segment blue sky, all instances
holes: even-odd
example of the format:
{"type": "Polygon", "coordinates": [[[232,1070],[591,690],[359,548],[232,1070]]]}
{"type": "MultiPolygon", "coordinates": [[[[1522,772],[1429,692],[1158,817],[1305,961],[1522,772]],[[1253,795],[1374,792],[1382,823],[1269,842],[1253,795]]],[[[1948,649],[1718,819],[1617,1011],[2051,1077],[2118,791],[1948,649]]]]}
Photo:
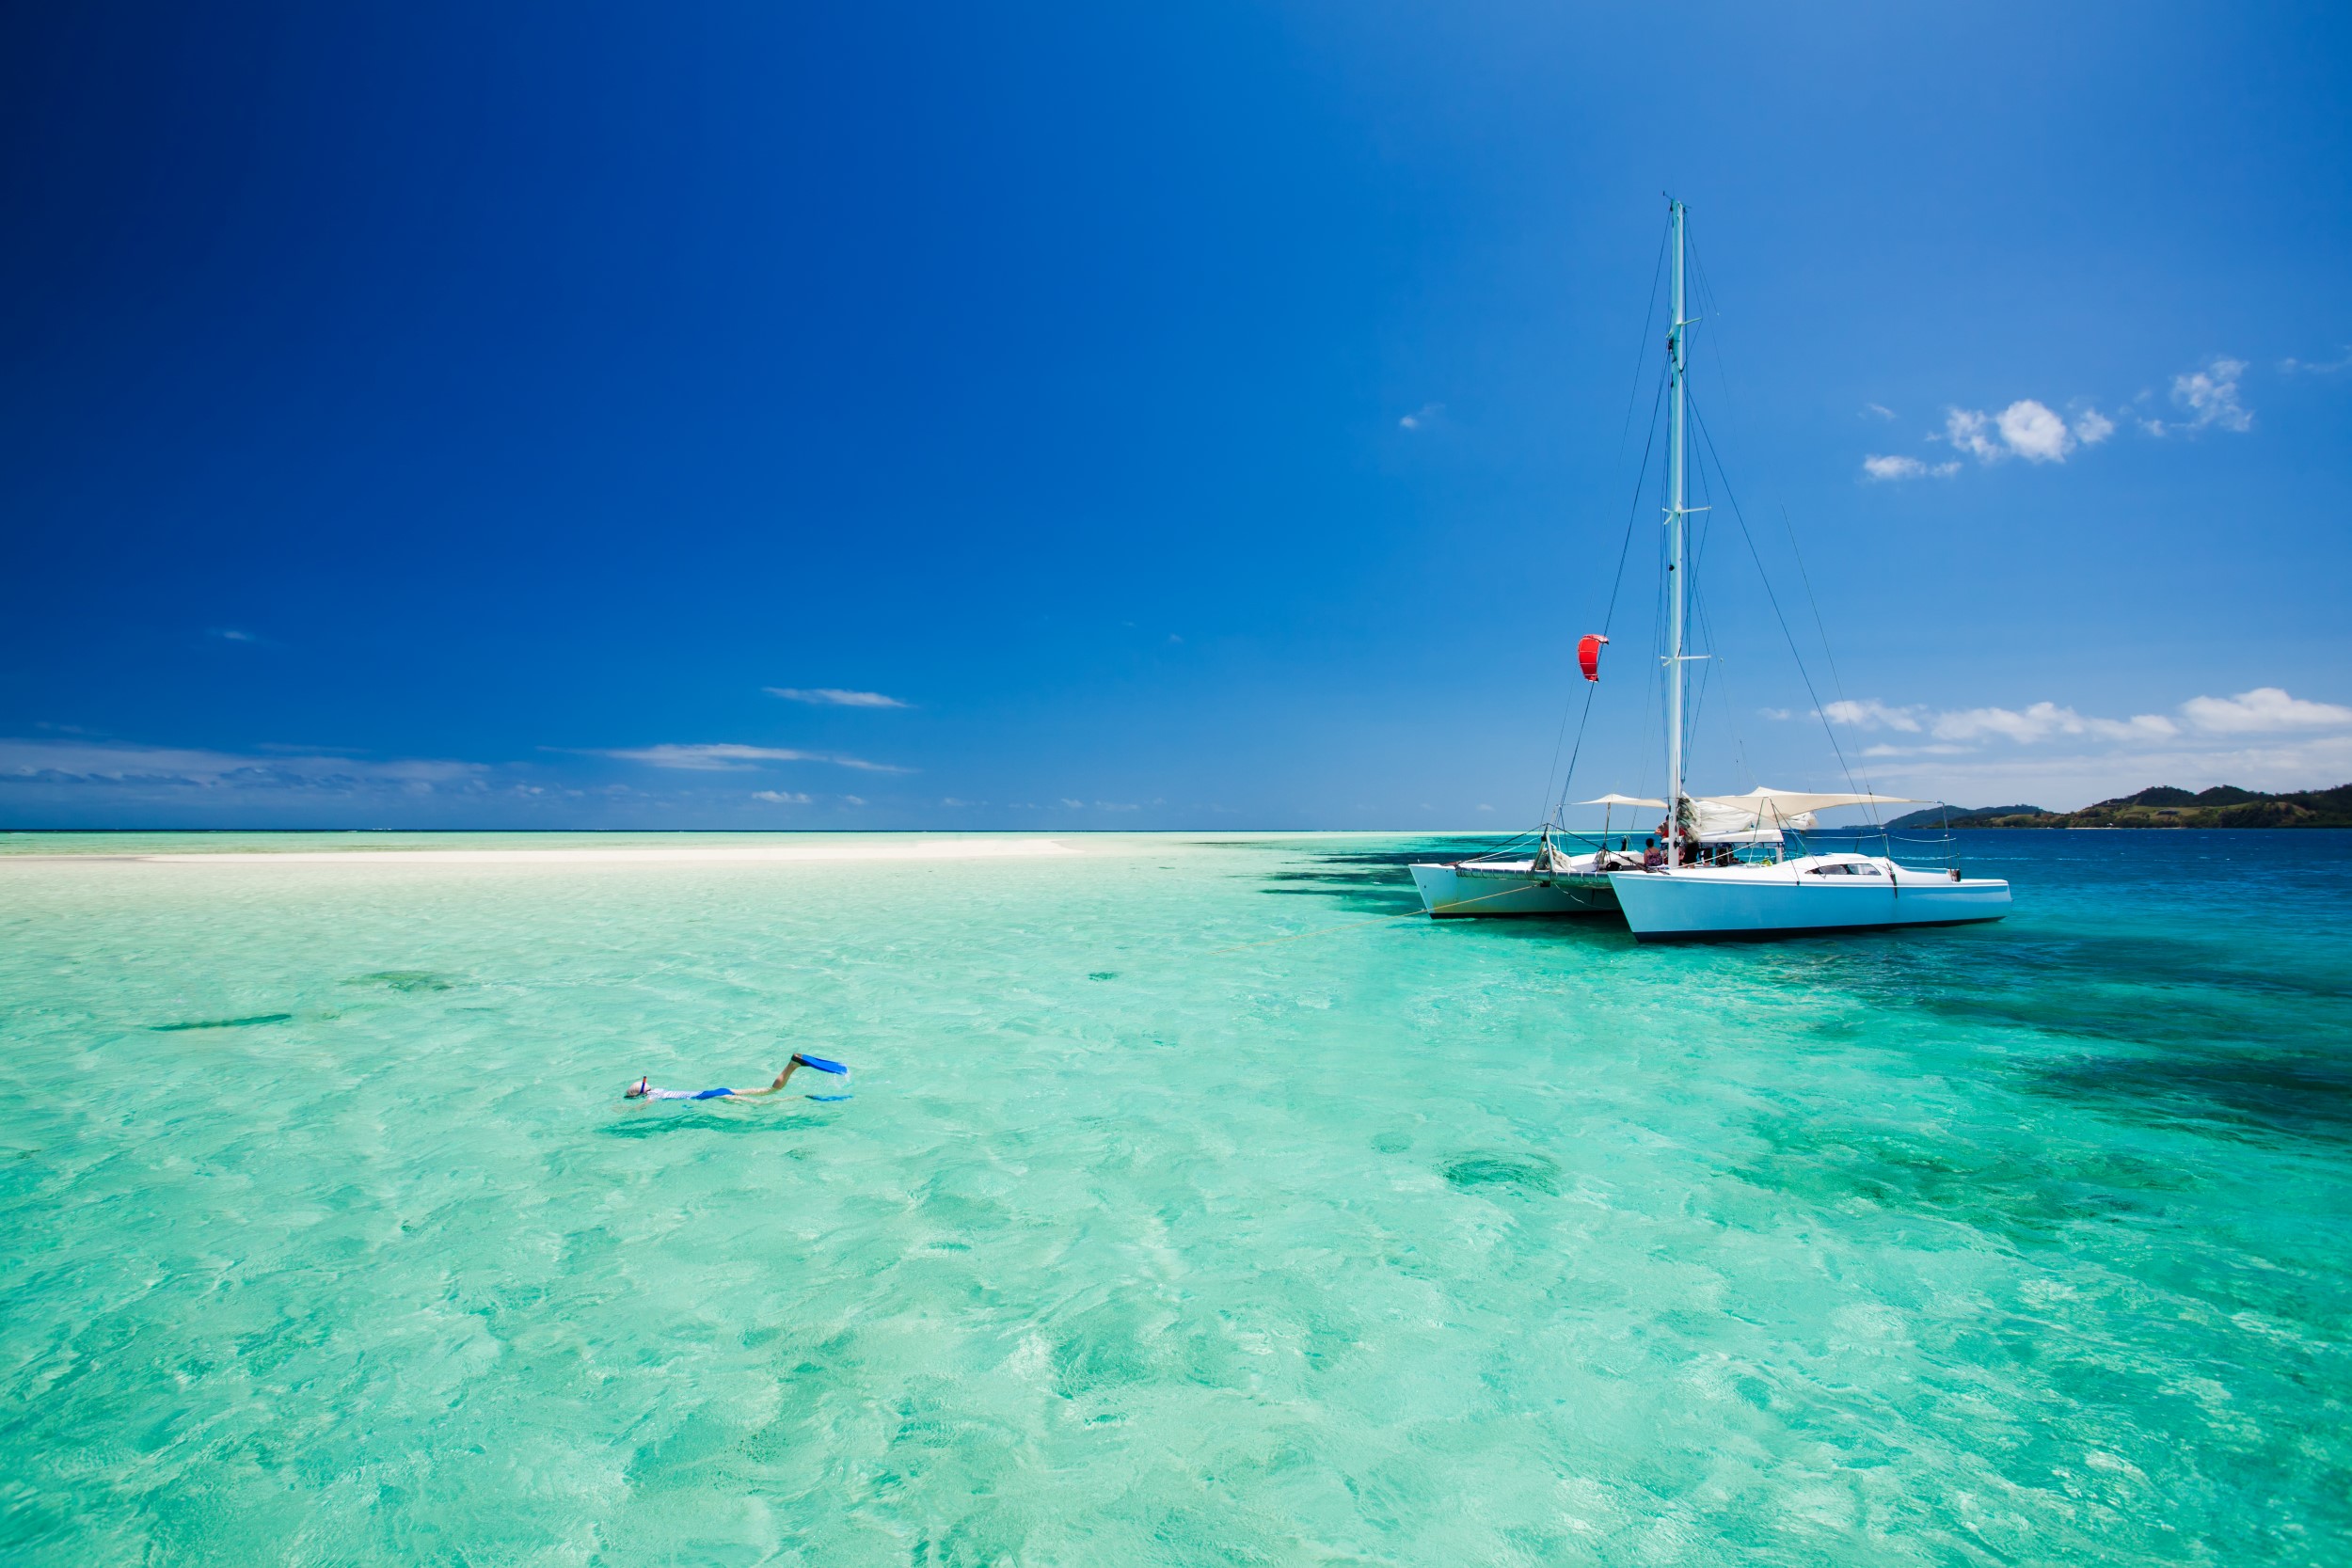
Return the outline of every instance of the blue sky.
{"type": "Polygon", "coordinates": [[[1661,329],[1645,325],[1669,188],[1689,201],[1706,288],[1694,387],[1751,540],[1813,672],[1803,681],[1724,495],[1700,563],[1710,668],[1692,773],[1700,790],[1870,783],[1968,804],[2072,804],[2152,784],[2325,786],[2352,779],[2344,494],[2352,493],[2352,120],[2342,108],[2352,24],[2324,6],[1587,8],[1330,5],[1177,8],[16,8],[0,25],[0,825],[827,827],[1518,827],[1541,810],[1581,632],[1600,630],[1630,505],[1640,514],[1574,791],[1657,790],[1655,513],[1634,499],[1661,329]]]}

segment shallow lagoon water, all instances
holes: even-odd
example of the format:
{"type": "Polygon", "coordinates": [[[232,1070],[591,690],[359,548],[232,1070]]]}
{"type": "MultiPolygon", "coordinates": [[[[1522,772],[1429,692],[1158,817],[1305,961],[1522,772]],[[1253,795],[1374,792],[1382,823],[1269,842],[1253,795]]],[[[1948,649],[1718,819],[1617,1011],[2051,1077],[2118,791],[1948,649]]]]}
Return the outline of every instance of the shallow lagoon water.
{"type": "Polygon", "coordinates": [[[1361,836],[1066,836],[1076,855],[1006,861],[485,864],[82,859],[163,851],[450,847],[446,835],[0,836],[0,1203],[8,1259],[0,1359],[0,1549],[10,1560],[559,1563],[2341,1563],[2352,1547],[2352,834],[1967,834],[1971,865],[2015,880],[2019,913],[2001,926],[1732,947],[1639,948],[1601,925],[1384,920],[1414,907],[1401,863],[1431,841],[1361,836]],[[852,1101],[623,1107],[626,1083],[763,1085],[795,1045],[853,1063],[852,1101]]]}

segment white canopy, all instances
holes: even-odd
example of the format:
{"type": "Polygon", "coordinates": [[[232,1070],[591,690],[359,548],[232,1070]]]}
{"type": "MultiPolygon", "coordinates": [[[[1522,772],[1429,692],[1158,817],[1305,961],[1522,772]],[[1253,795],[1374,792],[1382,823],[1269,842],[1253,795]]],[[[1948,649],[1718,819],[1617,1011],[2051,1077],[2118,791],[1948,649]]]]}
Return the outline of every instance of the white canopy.
{"type": "Polygon", "coordinates": [[[1636,798],[1612,792],[1592,800],[1577,802],[1584,805],[1600,804],[1606,806],[1625,805],[1663,809],[1666,804],[1662,800],[1636,798]]]}
{"type": "Polygon", "coordinates": [[[1814,812],[1843,806],[1888,803],[1911,803],[1906,799],[1868,794],[1774,790],[1762,786],[1745,795],[1695,798],[1692,802],[1694,836],[1706,843],[1779,843],[1783,828],[1805,831],[1815,826],[1814,812]]]}
{"type": "Polygon", "coordinates": [[[1921,803],[1908,798],[1872,794],[1777,790],[1760,786],[1745,795],[1696,798],[1696,805],[1717,807],[1728,812],[1739,812],[1759,821],[1786,821],[1797,816],[1844,806],[1873,804],[1921,803]]]}

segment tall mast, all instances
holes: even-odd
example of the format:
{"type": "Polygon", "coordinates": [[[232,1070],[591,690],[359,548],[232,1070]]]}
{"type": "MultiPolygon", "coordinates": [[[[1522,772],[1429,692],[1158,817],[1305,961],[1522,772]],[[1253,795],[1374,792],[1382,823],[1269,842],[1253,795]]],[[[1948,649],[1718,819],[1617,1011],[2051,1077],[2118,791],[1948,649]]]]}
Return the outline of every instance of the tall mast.
{"type": "Polygon", "coordinates": [[[1670,448],[1670,504],[1666,520],[1670,531],[1669,598],[1670,613],[1668,767],[1670,784],[1667,844],[1669,868],[1681,865],[1681,805],[1684,794],[1683,724],[1684,687],[1686,496],[1685,474],[1686,334],[1685,245],[1687,208],[1680,201],[1669,199],[1673,230],[1672,322],[1668,341],[1672,392],[1670,448]]]}

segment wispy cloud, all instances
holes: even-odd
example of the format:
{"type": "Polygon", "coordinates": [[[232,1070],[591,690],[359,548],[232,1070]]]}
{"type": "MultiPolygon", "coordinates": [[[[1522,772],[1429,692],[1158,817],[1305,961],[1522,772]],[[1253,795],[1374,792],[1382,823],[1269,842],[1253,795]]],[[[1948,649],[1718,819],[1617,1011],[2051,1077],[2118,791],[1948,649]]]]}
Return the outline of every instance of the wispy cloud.
{"type": "Polygon", "coordinates": [[[1917,458],[1905,455],[1872,455],[1866,456],[1862,465],[1867,479],[1878,482],[1894,482],[1928,477],[1948,478],[1959,471],[1961,465],[1956,460],[1931,466],[1917,458]]]}
{"type": "Polygon", "coordinates": [[[1943,710],[1871,701],[1824,704],[1821,716],[1848,728],[1886,733],[1894,738],[1864,749],[1888,780],[1923,780],[1954,800],[2034,800],[2052,805],[2123,793],[2162,782],[2194,788],[2222,783],[2269,789],[2328,786],[2352,779],[2352,706],[2296,698],[2278,687],[2262,687],[2229,697],[2197,696],[2179,704],[2170,714],[2143,714],[2119,720],[2085,714],[2068,705],[2044,701],[2015,709],[1994,705],[1943,710]]]}
{"type": "MultiPolygon", "coordinates": [[[[2197,696],[2179,704],[2174,717],[2153,713],[2115,719],[2082,714],[2073,707],[2045,701],[2016,709],[1994,705],[1939,710],[1917,705],[1889,705],[1877,700],[1839,701],[1824,705],[1820,713],[1830,722],[1861,731],[1884,731],[1964,746],[1995,738],[2027,746],[2058,737],[2086,737],[2106,741],[2149,744],[2172,741],[2186,734],[2233,736],[2352,729],[2352,707],[2294,697],[2280,688],[2263,687],[2229,697],[2197,696]]],[[[1903,754],[1900,747],[1880,747],[1875,754],[1903,754]]]]}
{"type": "Polygon", "coordinates": [[[2196,435],[2211,428],[2240,434],[2252,430],[2253,415],[2241,402],[2239,381],[2248,368],[2246,361],[2217,356],[2204,367],[2174,376],[2170,391],[2171,402],[2188,416],[2169,422],[2154,418],[2141,418],[2141,426],[2150,436],[2196,435]]]}
{"type": "Polygon", "coordinates": [[[480,787],[490,769],[474,763],[432,759],[373,760],[325,754],[246,754],[195,748],[171,748],[119,742],[0,739],[0,781],[163,785],[187,789],[302,790],[342,792],[389,788],[417,794],[450,787],[480,787]]]}
{"type": "Polygon", "coordinates": [[[1400,428],[1409,432],[1429,428],[1442,420],[1445,405],[1440,403],[1427,403],[1414,412],[1404,415],[1398,422],[1400,428]]]}
{"type": "MultiPolygon", "coordinates": [[[[1944,743],[1971,742],[1998,737],[2027,744],[2057,735],[2091,736],[2108,739],[2169,736],[2178,732],[2172,721],[2153,714],[2121,721],[2086,716],[2070,707],[2044,701],[2021,709],[1990,706],[1936,711],[1918,705],[1895,705],[1870,700],[1835,702],[1822,705],[1821,716],[1836,724],[1867,731],[1883,730],[1926,736],[1944,743]]],[[[1900,749],[1879,748],[1876,754],[1898,754],[1900,749]]]]}
{"type": "Polygon", "coordinates": [[[2321,728],[2352,726],[2352,707],[2291,697],[2283,689],[2258,688],[2228,698],[2199,696],[2182,705],[2181,711],[2196,729],[2216,734],[2273,733],[2321,728]]]}
{"type": "Polygon", "coordinates": [[[904,709],[914,705],[903,700],[878,692],[840,689],[805,689],[769,687],[764,689],[770,694],[786,700],[808,705],[865,708],[904,709]]]}
{"type": "Polygon", "coordinates": [[[2333,374],[2352,367],[2352,345],[2346,345],[2339,358],[2324,361],[2312,361],[2288,357],[2279,362],[2278,369],[2282,373],[2333,374]]]}
{"type": "Polygon", "coordinates": [[[882,773],[908,773],[914,769],[841,754],[730,743],[663,744],[640,748],[594,750],[585,753],[670,769],[703,771],[745,771],[769,762],[811,762],[882,773]]]}
{"type": "Polygon", "coordinates": [[[751,799],[775,804],[793,805],[805,805],[811,803],[813,798],[805,793],[771,790],[752,792],[751,799]]]}
{"type": "MultiPolygon", "coordinates": [[[[1922,728],[1915,708],[1891,706],[1874,699],[1863,701],[1839,700],[1824,705],[1821,714],[1834,723],[1867,729],[1887,728],[1915,733],[1922,728]]],[[[1788,709],[1764,710],[1772,717],[1785,719],[1791,717],[1788,709]]]]}
{"type": "Polygon", "coordinates": [[[2224,784],[2266,790],[2328,787],[2352,779],[2352,733],[2222,745],[2182,744],[2100,750],[2004,750],[1955,757],[1921,753],[1882,762],[1873,777],[1915,793],[1978,804],[2028,800],[2060,810],[2161,784],[2195,789],[2224,784]]]}
{"type": "Polygon", "coordinates": [[[1874,402],[1865,403],[1861,412],[1864,416],[1890,421],[1898,418],[1896,412],[1883,404],[1874,402]]]}

